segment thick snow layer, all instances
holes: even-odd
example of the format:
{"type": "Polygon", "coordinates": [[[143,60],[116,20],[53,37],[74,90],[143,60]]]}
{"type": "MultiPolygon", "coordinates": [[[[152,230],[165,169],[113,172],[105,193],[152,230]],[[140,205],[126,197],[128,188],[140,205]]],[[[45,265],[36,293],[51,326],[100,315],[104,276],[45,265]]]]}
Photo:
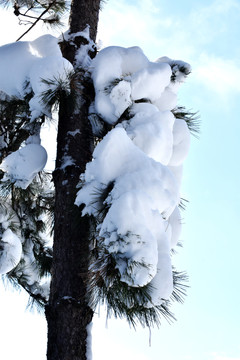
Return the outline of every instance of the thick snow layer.
{"type": "Polygon", "coordinates": [[[99,143],[94,152],[94,160],[88,164],[84,176],[86,184],[77,194],[76,205],[86,204],[83,213],[96,214],[97,206],[93,201],[96,190],[114,181],[114,187],[106,200],[109,210],[103,222],[99,227],[99,235],[104,238],[104,245],[110,253],[117,254],[117,267],[120,272],[122,280],[132,286],[143,286],[150,282],[156,274],[158,267],[158,244],[159,234],[164,235],[166,228],[163,217],[169,217],[179,201],[179,195],[175,179],[167,167],[149,157],[132,142],[123,127],[116,127],[99,143]]]}
{"type": "Polygon", "coordinates": [[[146,306],[151,307],[153,303],[156,307],[162,304],[164,300],[168,300],[172,293],[173,289],[172,267],[170,253],[170,247],[169,236],[170,232],[166,232],[159,234],[158,243],[158,265],[157,272],[155,276],[150,283],[151,289],[151,302],[146,306]]]}
{"type": "Polygon", "coordinates": [[[132,102],[130,97],[132,90],[131,77],[130,75],[134,73],[145,69],[150,63],[149,61],[140,48],[136,47],[126,48],[111,46],[100,51],[97,57],[92,61],[92,76],[96,92],[95,101],[95,107],[97,112],[103,119],[111,124],[116,122],[118,118],[128,107],[132,102]]]}
{"type": "Polygon", "coordinates": [[[131,85],[129,81],[122,80],[113,88],[111,92],[109,97],[112,104],[114,106],[115,112],[116,117],[119,118],[124,111],[130,106],[132,102],[131,99],[131,85]]]}
{"type": "Polygon", "coordinates": [[[0,274],[4,274],[12,270],[19,262],[21,258],[22,252],[22,247],[21,242],[17,235],[14,234],[10,229],[6,229],[3,233],[1,238],[0,241],[0,274]]]}
{"type": "Polygon", "coordinates": [[[17,42],[6,45],[0,47],[0,90],[10,96],[23,97],[32,89],[34,93],[34,96],[30,103],[33,119],[42,114],[43,113],[49,115],[49,113],[45,108],[40,99],[41,92],[48,88],[46,84],[43,84],[42,80],[52,80],[57,79],[66,80],[68,72],[72,71],[72,66],[67,60],[63,58],[59,47],[57,38],[50,35],[44,35],[33,41],[29,41],[17,42]]]}
{"type": "Polygon", "coordinates": [[[133,286],[143,286],[147,284],[157,272],[157,245],[155,240],[156,224],[159,231],[163,231],[163,227],[161,226],[161,222],[155,223],[154,218],[155,213],[152,211],[150,201],[146,194],[142,194],[137,191],[128,191],[114,201],[101,227],[99,235],[105,237],[105,245],[109,252],[120,254],[117,265],[122,276],[121,280],[133,286]],[[144,265],[146,266],[138,266],[139,263],[144,265]]]}
{"type": "Polygon", "coordinates": [[[93,80],[95,85],[97,89],[104,89],[110,83],[116,79],[130,74],[145,68],[150,62],[139,47],[122,48],[124,47],[111,46],[104,49],[100,51],[98,55],[94,60],[92,64],[93,69],[92,74],[93,80]]]}
{"type": "Polygon", "coordinates": [[[174,80],[171,85],[175,84],[177,86],[170,86],[178,92],[179,86],[185,79],[187,75],[191,72],[191,65],[181,60],[177,60],[171,59],[165,56],[166,57],[162,57],[156,60],[157,63],[167,63],[171,66],[174,79],[174,80]]]}
{"type": "Polygon", "coordinates": [[[173,151],[172,156],[169,162],[169,166],[180,166],[183,162],[187,156],[189,151],[190,145],[190,133],[187,125],[185,121],[180,119],[175,119],[174,125],[173,128],[173,151]]]}
{"type": "Polygon", "coordinates": [[[169,166],[168,164],[168,167],[171,172],[175,178],[176,181],[178,185],[179,190],[181,185],[183,173],[183,165],[177,166],[169,166]]]}
{"type": "Polygon", "coordinates": [[[160,97],[163,92],[165,88],[170,82],[171,75],[172,73],[171,69],[169,65],[165,63],[151,63],[150,61],[148,67],[145,68],[134,73],[131,80],[132,84],[132,96],[133,100],[146,99],[150,99],[148,100],[154,101],[160,97]]]}
{"type": "Polygon", "coordinates": [[[95,149],[92,162],[87,164],[85,173],[81,177],[81,186],[76,198],[76,205],[84,204],[83,214],[95,215],[99,224],[97,229],[103,251],[112,255],[122,281],[133,287],[141,287],[149,284],[151,291],[151,301],[143,305],[147,307],[161,304],[170,297],[173,290],[173,283],[171,257],[171,250],[179,240],[181,229],[181,217],[178,206],[180,199],[179,194],[182,176],[182,164],[188,152],[190,135],[186,122],[175,118],[172,111],[177,105],[177,92],[179,85],[190,71],[190,66],[183,62],[160,57],[155,63],[149,61],[139,48],[110,47],[101,51],[91,64],[92,74],[96,96],[89,112],[93,118],[94,112],[109,124],[117,124],[100,142],[95,149]],[[104,208],[104,217],[97,217],[104,208]]]}
{"type": "Polygon", "coordinates": [[[31,86],[34,93],[34,97],[30,101],[30,111],[31,109],[33,119],[37,118],[43,113],[49,116],[51,116],[48,111],[45,107],[41,99],[42,93],[50,88],[53,89],[57,86],[59,81],[67,80],[68,75],[72,68],[71,64],[65,59],[61,56],[46,56],[48,57],[38,59],[36,60],[29,71],[29,81],[31,86]],[[41,80],[53,81],[57,85],[52,85],[50,86],[41,80]]]}
{"type": "Polygon", "coordinates": [[[161,111],[165,111],[174,109],[177,105],[177,94],[172,91],[170,87],[171,86],[167,86],[159,98],[154,101],[153,100],[153,104],[157,106],[157,108],[161,111]]]}
{"type": "Polygon", "coordinates": [[[168,220],[168,226],[170,227],[171,233],[171,241],[170,239],[171,244],[171,248],[174,248],[177,244],[180,238],[182,227],[182,217],[178,206],[176,206],[176,207],[170,216],[168,220]]]}
{"type": "Polygon", "coordinates": [[[29,144],[24,147],[12,153],[6,157],[0,165],[0,169],[1,169],[5,172],[4,176],[3,181],[10,179],[10,181],[15,183],[15,186],[20,187],[26,189],[38,172],[42,171],[47,161],[47,153],[45,149],[41,145],[37,144],[29,144]]]}
{"type": "Polygon", "coordinates": [[[172,155],[173,143],[173,131],[172,131],[175,118],[170,111],[161,112],[154,109],[156,109],[154,105],[147,104],[143,104],[135,104],[134,109],[135,116],[130,119],[130,121],[123,123],[124,128],[126,129],[127,133],[134,143],[136,145],[150,157],[159,162],[167,166],[172,155]],[[149,107],[153,107],[153,111],[148,115],[149,107]],[[146,107],[146,113],[144,110],[146,107]]]}
{"type": "Polygon", "coordinates": [[[165,111],[174,109],[177,104],[177,92],[180,85],[191,70],[190,65],[184,62],[177,60],[172,60],[166,57],[161,58],[154,62],[149,61],[139,47],[125,48],[112,46],[102,50],[93,61],[91,65],[92,71],[92,76],[96,93],[95,102],[95,107],[98,115],[110,124],[114,124],[127,108],[135,101],[146,99],[157,106],[160,111],[165,111]]]}
{"type": "Polygon", "coordinates": [[[82,203],[88,204],[84,211],[94,213],[94,205],[91,204],[92,201],[91,196],[95,189],[105,184],[106,185],[113,181],[116,182],[115,188],[111,195],[116,198],[127,191],[139,189],[140,192],[148,189],[148,194],[151,198],[153,209],[157,209],[161,212],[167,213],[171,213],[175,207],[179,199],[179,194],[176,190],[176,185],[174,177],[166,166],[150,158],[133,143],[127,135],[126,131],[122,127],[117,127],[110,132],[97,146],[93,154],[94,160],[87,165],[84,177],[86,184],[79,192],[76,201],[77,206],[82,203]]]}

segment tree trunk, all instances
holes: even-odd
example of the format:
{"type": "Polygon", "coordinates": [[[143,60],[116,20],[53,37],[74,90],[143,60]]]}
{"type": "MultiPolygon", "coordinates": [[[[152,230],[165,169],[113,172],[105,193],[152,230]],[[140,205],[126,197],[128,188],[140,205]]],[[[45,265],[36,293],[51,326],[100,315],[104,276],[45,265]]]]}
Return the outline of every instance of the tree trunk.
{"type": "MultiPolygon", "coordinates": [[[[81,217],[81,211],[74,203],[80,174],[85,171],[86,163],[92,160],[92,139],[91,128],[88,120],[89,94],[89,85],[85,79],[83,70],[78,69],[78,80],[81,84],[75,88],[75,105],[70,96],[63,97],[60,103],[57,148],[56,168],[53,175],[56,193],[53,256],[52,279],[49,303],[46,307],[46,316],[48,324],[48,341],[47,360],[87,360],[87,326],[91,322],[93,313],[87,302],[87,285],[90,227],[90,223],[88,217],[81,217]],[[70,161],[68,167],[66,161],[70,161]]],[[[70,32],[75,33],[84,30],[89,24],[91,38],[95,41],[96,35],[100,0],[96,1],[73,0],[71,8],[70,23],[70,32]]],[[[68,44],[62,47],[63,56],[74,63],[74,57],[77,47],[68,44]]],[[[77,45],[78,47],[85,42],[80,38],[77,45]]]]}

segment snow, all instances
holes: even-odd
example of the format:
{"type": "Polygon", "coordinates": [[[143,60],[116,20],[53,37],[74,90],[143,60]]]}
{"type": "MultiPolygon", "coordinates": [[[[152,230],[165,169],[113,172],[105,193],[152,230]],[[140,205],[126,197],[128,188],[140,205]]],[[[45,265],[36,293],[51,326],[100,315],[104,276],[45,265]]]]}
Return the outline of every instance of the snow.
{"type": "Polygon", "coordinates": [[[172,74],[171,69],[169,65],[165,63],[159,63],[161,64],[153,63],[149,62],[149,66],[137,72],[132,75],[132,96],[133,100],[146,99],[144,98],[154,101],[158,99],[164,91],[165,87],[169,84],[171,75],[172,74]]]}
{"type": "Polygon", "coordinates": [[[49,88],[48,84],[43,84],[42,80],[52,80],[56,79],[67,80],[68,73],[72,71],[73,67],[67,60],[62,57],[60,49],[58,45],[58,39],[50,35],[44,35],[33,41],[22,41],[9,44],[0,47],[0,90],[10,96],[15,96],[19,98],[22,98],[33,89],[34,95],[30,102],[30,108],[32,112],[32,120],[43,114],[50,116],[49,110],[45,108],[44,104],[41,101],[41,93],[49,88]]]}
{"type": "Polygon", "coordinates": [[[64,155],[62,159],[62,163],[60,169],[65,170],[66,168],[66,167],[74,165],[75,163],[74,159],[70,156],[66,155],[64,155]]]}
{"type": "Polygon", "coordinates": [[[157,108],[161,111],[165,111],[170,109],[174,109],[177,105],[177,95],[171,90],[170,86],[167,86],[164,91],[159,98],[154,101],[153,100],[153,104],[157,106],[157,108]]]}
{"type": "Polygon", "coordinates": [[[67,134],[74,137],[78,134],[80,134],[80,130],[78,129],[74,130],[76,131],[68,131],[68,133],[67,134]]]}
{"type": "Polygon", "coordinates": [[[158,111],[154,105],[146,104],[135,104],[133,113],[137,114],[129,120],[131,121],[123,123],[123,127],[124,126],[129,136],[133,141],[135,145],[136,145],[150,157],[159,162],[167,166],[172,155],[173,143],[173,132],[174,118],[173,114],[169,111],[162,112],[158,111]],[[144,110],[147,108],[147,113],[150,107],[154,108],[150,114],[146,114],[144,110]]]}
{"type": "Polygon", "coordinates": [[[177,89],[178,91],[179,86],[185,79],[188,74],[190,74],[191,70],[191,65],[181,60],[174,60],[165,56],[160,58],[159,58],[155,61],[158,63],[167,63],[171,66],[174,79],[173,83],[171,84],[171,88],[174,88],[176,92],[177,89]],[[173,85],[177,85],[178,86],[173,86],[173,85]]]}
{"type": "Polygon", "coordinates": [[[33,120],[40,116],[44,113],[50,117],[51,113],[45,107],[41,99],[43,93],[50,88],[54,90],[54,86],[57,87],[58,80],[59,81],[67,80],[68,74],[72,69],[71,64],[65,59],[60,56],[48,56],[46,57],[35,60],[29,71],[29,81],[32,89],[34,93],[34,97],[30,101],[30,109],[32,113],[32,118],[33,120]],[[57,84],[50,86],[41,80],[53,81],[57,84]]]}
{"type": "Polygon", "coordinates": [[[9,180],[15,184],[15,186],[20,187],[26,189],[38,172],[42,171],[47,161],[47,153],[45,149],[41,145],[37,144],[29,144],[25,146],[7,156],[0,165],[0,169],[5,172],[4,176],[2,180],[5,181],[9,180]]]}
{"type": "Polygon", "coordinates": [[[183,162],[187,156],[189,151],[190,145],[190,133],[187,125],[185,121],[180,119],[175,119],[174,125],[173,128],[173,151],[172,156],[169,163],[170,166],[180,166],[183,162]]]}
{"type": "Polygon", "coordinates": [[[17,227],[18,223],[18,219],[10,209],[5,204],[0,206],[0,274],[5,274],[13,269],[19,262],[21,258],[22,252],[22,247],[21,240],[17,233],[18,232],[14,233],[10,228],[17,227]]]}
{"type": "Polygon", "coordinates": [[[98,220],[97,230],[100,243],[105,252],[112,255],[120,275],[120,280],[132,287],[142,287],[149,284],[151,291],[151,300],[144,304],[145,307],[159,306],[171,296],[173,288],[171,249],[178,243],[181,232],[181,215],[179,209],[182,174],[182,165],[188,153],[190,144],[190,133],[185,121],[174,117],[172,110],[177,106],[177,93],[179,86],[190,71],[190,66],[182,61],[176,61],[165,57],[151,63],[138,47],[126,48],[112,46],[101,51],[91,63],[91,71],[96,94],[95,103],[91,105],[90,114],[94,117],[94,112],[108,124],[118,124],[102,138],[94,150],[93,159],[86,167],[85,173],[82,174],[76,199],[76,205],[84,204],[83,215],[87,214],[95,216],[98,220]],[[97,217],[102,208],[106,207],[104,217],[97,217]],[[105,194],[101,201],[100,193],[105,194]]]}
{"type": "Polygon", "coordinates": [[[93,359],[92,354],[92,332],[93,322],[92,322],[88,324],[86,328],[87,332],[87,337],[86,352],[86,356],[87,360],[91,360],[93,359]]]}
{"type": "Polygon", "coordinates": [[[156,275],[158,267],[158,251],[159,233],[164,237],[166,227],[165,218],[169,217],[179,202],[178,186],[174,177],[167,167],[149,157],[130,140],[125,130],[120,125],[107,134],[94,151],[94,160],[88,164],[84,175],[85,185],[78,193],[76,200],[76,205],[86,204],[83,214],[96,214],[97,207],[93,200],[94,191],[109,183],[114,182],[114,186],[106,201],[110,209],[100,226],[99,235],[104,238],[104,245],[110,253],[120,254],[117,264],[122,280],[132,286],[144,286],[156,275]]]}
{"type": "Polygon", "coordinates": [[[114,46],[110,46],[100,51],[97,57],[93,61],[92,66],[93,68],[92,75],[94,83],[97,89],[102,89],[108,85],[112,81],[122,76],[126,76],[132,73],[140,70],[144,68],[148,65],[149,61],[142,51],[139,47],[134,47],[126,48],[114,46]]]}
{"type": "Polygon", "coordinates": [[[113,88],[111,92],[109,97],[111,102],[114,107],[115,111],[114,114],[117,118],[121,116],[121,115],[129,106],[132,103],[130,95],[131,95],[131,86],[130,82],[123,80],[122,80],[113,88]]]}
{"type": "Polygon", "coordinates": [[[117,119],[131,103],[130,95],[131,85],[131,74],[145,68],[149,63],[148,59],[143,53],[141,49],[137,47],[125,48],[113,46],[103,49],[93,61],[91,65],[92,69],[92,76],[96,92],[95,101],[95,107],[98,114],[106,121],[111,124],[115,123],[117,119]],[[119,80],[117,84],[115,84],[116,89],[110,84],[117,79],[119,80]],[[116,101],[121,95],[122,92],[124,95],[120,101],[116,101]],[[112,87],[112,91],[108,94],[109,87],[112,87]]]}
{"type": "Polygon", "coordinates": [[[76,45],[75,40],[80,37],[85,39],[86,40],[86,44],[82,44],[77,50],[75,55],[74,64],[76,68],[80,67],[86,70],[88,70],[91,65],[92,61],[91,56],[90,58],[89,53],[94,53],[96,48],[96,47],[95,43],[91,40],[90,35],[90,28],[88,24],[85,29],[81,31],[74,33],[70,33],[70,30],[67,31],[59,37],[59,42],[62,42],[67,41],[72,45],[76,47],[76,45]]]}
{"type": "MultiPolygon", "coordinates": [[[[89,37],[89,27],[82,32],[74,34],[66,33],[61,37],[73,43],[78,36],[86,38],[86,44],[78,50],[75,60],[75,67],[80,66],[91,74],[95,90],[95,100],[88,111],[91,117],[95,116],[115,127],[105,135],[95,148],[92,161],[87,164],[85,173],[81,175],[80,184],[75,203],[79,206],[84,203],[83,215],[87,214],[95,216],[98,221],[98,237],[105,252],[113,256],[121,281],[133,287],[142,287],[149,284],[151,291],[151,301],[143,305],[147,307],[160,305],[171,296],[173,285],[171,249],[178,243],[181,232],[181,215],[179,211],[180,193],[183,163],[188,153],[190,144],[190,133],[185,120],[174,118],[173,111],[177,104],[177,92],[180,85],[190,71],[190,66],[184,62],[163,57],[154,62],[150,61],[138,47],[127,48],[112,46],[100,51],[93,61],[89,56],[89,51],[94,51],[94,46],[89,37]],[[105,216],[99,220],[99,212],[103,207],[107,208],[105,216]],[[103,191],[106,196],[102,201],[99,196],[103,191]]],[[[0,95],[22,98],[32,91],[33,95],[29,102],[32,122],[42,115],[51,116],[51,108],[42,103],[42,94],[49,89],[55,90],[59,82],[69,85],[69,74],[74,68],[61,54],[57,39],[48,34],[33,41],[18,42],[0,47],[0,95]]],[[[9,180],[19,187],[26,189],[39,171],[43,170],[47,160],[46,150],[40,144],[40,128],[30,137],[21,148],[7,156],[0,165],[4,173],[3,181],[9,180]]],[[[10,271],[21,259],[21,241],[8,227],[1,225],[4,229],[0,243],[0,273],[10,271]]],[[[33,285],[39,281],[35,269],[32,244],[30,241],[28,254],[22,258],[29,269],[29,282],[33,285]]],[[[63,170],[68,166],[77,165],[65,150],[61,166],[63,170]]],[[[35,290],[47,294],[49,286],[47,282],[35,290]]],[[[79,130],[67,133],[73,137],[78,134],[79,130]]]]}
{"type": "Polygon", "coordinates": [[[150,302],[144,306],[151,307],[153,303],[156,307],[162,304],[164,300],[168,300],[173,292],[172,269],[171,258],[169,255],[170,250],[169,237],[168,232],[164,232],[166,233],[162,233],[158,240],[158,266],[157,273],[150,283],[151,287],[151,302],[150,302]]]}
{"type": "Polygon", "coordinates": [[[171,230],[171,236],[170,238],[171,248],[174,248],[177,244],[180,238],[182,227],[182,217],[178,205],[174,210],[170,216],[168,220],[168,225],[171,230]]]}
{"type": "Polygon", "coordinates": [[[175,109],[177,102],[177,93],[179,86],[184,80],[186,75],[183,71],[187,73],[191,71],[190,65],[180,60],[172,60],[166,57],[161,58],[154,62],[149,61],[140,48],[136,47],[127,48],[112,46],[101,50],[98,55],[91,63],[92,75],[96,93],[95,102],[95,108],[98,115],[110,124],[114,124],[127,108],[137,100],[146,99],[157,106],[160,111],[165,111],[175,109]],[[171,79],[174,75],[174,80],[171,79]]]}
{"type": "Polygon", "coordinates": [[[21,241],[8,227],[3,233],[0,240],[0,274],[4,274],[12,270],[19,262],[21,258],[22,252],[22,248],[21,241]]]}

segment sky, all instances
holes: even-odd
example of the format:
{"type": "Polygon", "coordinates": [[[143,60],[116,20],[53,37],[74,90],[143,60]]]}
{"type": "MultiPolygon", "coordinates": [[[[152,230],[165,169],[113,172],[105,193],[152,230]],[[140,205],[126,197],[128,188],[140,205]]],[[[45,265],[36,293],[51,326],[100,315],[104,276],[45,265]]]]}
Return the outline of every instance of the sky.
{"type": "MultiPolygon", "coordinates": [[[[186,270],[189,276],[189,284],[188,295],[183,305],[173,304],[172,309],[178,321],[170,325],[163,321],[162,326],[152,330],[150,335],[148,329],[130,329],[125,321],[110,319],[107,323],[103,308],[95,318],[93,328],[93,360],[120,360],[124,359],[151,360],[240,360],[239,260],[240,248],[240,223],[239,200],[240,169],[238,157],[240,152],[239,138],[240,128],[238,100],[240,96],[240,47],[239,43],[240,1],[234,0],[181,0],[143,0],[135,1],[111,0],[104,3],[100,18],[98,37],[102,46],[117,45],[126,47],[138,45],[151,60],[164,56],[185,61],[192,65],[192,73],[179,92],[179,104],[198,112],[201,117],[201,131],[199,139],[193,138],[189,155],[185,162],[181,196],[189,201],[184,216],[184,226],[181,238],[184,246],[175,257],[173,262],[179,270],[186,270]],[[151,336],[151,348],[148,344],[151,336]]],[[[27,296],[5,289],[0,284],[0,357],[5,360],[12,360],[18,357],[27,360],[45,360],[46,336],[46,323],[42,315],[26,310],[27,296]]],[[[17,19],[11,14],[0,10],[0,45],[14,41],[26,28],[17,27],[17,19]]],[[[27,36],[24,40],[32,40],[44,31],[40,26],[27,36]]]]}

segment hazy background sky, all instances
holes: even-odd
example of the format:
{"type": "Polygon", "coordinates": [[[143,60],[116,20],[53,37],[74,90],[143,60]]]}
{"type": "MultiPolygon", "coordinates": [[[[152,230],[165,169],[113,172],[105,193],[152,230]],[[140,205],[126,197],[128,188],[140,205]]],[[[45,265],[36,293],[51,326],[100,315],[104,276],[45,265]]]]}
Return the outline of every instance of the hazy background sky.
{"type": "MultiPolygon", "coordinates": [[[[184,167],[182,197],[188,199],[189,203],[183,216],[185,224],[181,238],[184,246],[174,258],[173,262],[179,270],[187,270],[190,280],[190,288],[184,305],[175,304],[172,309],[178,320],[170,326],[163,320],[162,328],[152,330],[150,348],[148,329],[134,331],[123,321],[108,320],[107,328],[103,309],[100,317],[96,316],[93,329],[93,360],[240,360],[240,328],[239,291],[240,221],[239,207],[240,197],[240,167],[239,163],[240,147],[239,143],[240,125],[239,105],[240,91],[240,0],[180,0],[141,0],[137,1],[109,0],[103,6],[99,27],[99,37],[103,46],[116,45],[127,47],[139,45],[151,61],[163,56],[184,60],[192,65],[192,73],[179,92],[179,104],[200,113],[201,117],[201,128],[200,141],[193,138],[190,153],[184,167]]],[[[44,360],[46,344],[46,324],[43,316],[25,311],[27,298],[14,292],[6,292],[1,284],[0,291],[0,357],[4,360],[12,360],[16,358],[27,360],[44,360]]],[[[0,11],[0,44],[14,41],[26,28],[16,27],[17,19],[11,14],[0,11]]],[[[33,39],[43,33],[41,26],[24,39],[33,39]]]]}

